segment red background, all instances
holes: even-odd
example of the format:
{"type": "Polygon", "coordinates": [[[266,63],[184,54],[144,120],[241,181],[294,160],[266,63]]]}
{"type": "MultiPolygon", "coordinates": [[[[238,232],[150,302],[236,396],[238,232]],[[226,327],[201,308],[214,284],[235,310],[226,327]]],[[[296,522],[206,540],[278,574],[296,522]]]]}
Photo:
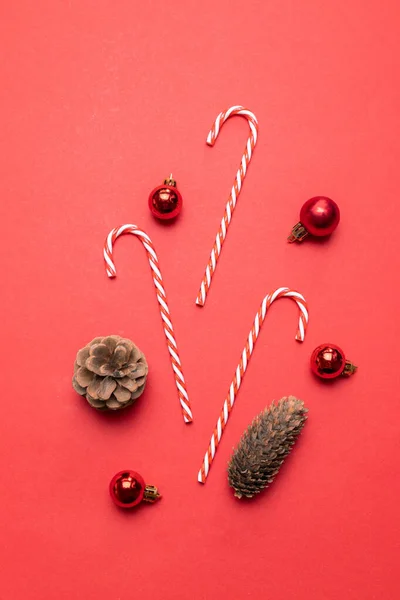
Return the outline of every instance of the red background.
{"type": "Polygon", "coordinates": [[[2,236],[1,451],[1,599],[211,600],[252,598],[338,600],[393,599],[399,595],[399,371],[398,367],[399,133],[399,13],[396,0],[280,1],[136,1],[26,1],[1,3],[0,187],[2,236]],[[226,481],[226,465],[232,449],[252,417],[273,400],[292,393],[305,400],[310,416],[301,440],[271,489],[251,503],[236,501],[226,481]],[[75,352],[94,337],[113,333],[131,338],[144,350],[151,368],[146,392],[133,408],[119,415],[96,414],[70,387],[75,352]],[[259,302],[266,293],[283,284],[300,290],[310,303],[310,326],[303,346],[294,341],[298,311],[292,301],[280,301],[270,311],[208,481],[202,488],[195,477],[259,302]],[[192,426],[183,425],[145,252],[134,236],[126,236],[116,244],[117,280],[106,278],[102,257],[103,240],[111,228],[127,222],[137,223],[151,235],[159,255],[194,414],[192,426]],[[236,117],[226,124],[214,148],[205,146],[206,135],[219,111],[239,102],[254,111],[260,123],[259,140],[205,309],[196,308],[194,300],[248,132],[246,121],[236,117]],[[318,193],[333,197],[341,207],[343,221],[329,242],[287,245],[285,239],[305,200],[318,193]],[[118,511],[109,500],[107,486],[114,472],[127,467],[136,469],[163,492],[163,501],[131,513],[118,511]],[[325,386],[311,376],[308,363],[313,348],[326,340],[341,345],[360,370],[352,379],[325,386]],[[147,194],[172,171],[184,197],[184,211],[175,226],[154,222],[147,207],[147,194]]]}

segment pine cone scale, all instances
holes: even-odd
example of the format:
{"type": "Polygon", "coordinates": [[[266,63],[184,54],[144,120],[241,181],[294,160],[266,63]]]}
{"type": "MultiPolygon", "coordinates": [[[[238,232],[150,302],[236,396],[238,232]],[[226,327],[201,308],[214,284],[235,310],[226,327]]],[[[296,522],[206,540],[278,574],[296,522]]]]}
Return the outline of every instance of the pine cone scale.
{"type": "Polygon", "coordinates": [[[83,366],[89,356],[89,349],[86,347],[85,347],[78,352],[76,359],[76,364],[80,365],[78,366],[83,366]]]}
{"type": "Polygon", "coordinates": [[[118,345],[115,350],[113,356],[113,364],[117,366],[117,368],[124,364],[128,361],[129,355],[129,354],[127,350],[124,346],[120,345],[118,345]]]}
{"type": "Polygon", "coordinates": [[[100,343],[92,346],[90,350],[91,355],[104,361],[111,356],[112,353],[106,344],[100,343]]]}
{"type": "Polygon", "coordinates": [[[118,384],[124,388],[128,389],[131,393],[137,390],[139,386],[137,380],[133,379],[132,379],[128,376],[126,376],[118,380],[118,384]]]}
{"type": "Polygon", "coordinates": [[[78,394],[82,395],[85,395],[86,393],[86,388],[80,386],[74,377],[72,384],[74,389],[78,394]]]}
{"type": "Polygon", "coordinates": [[[132,371],[136,379],[145,376],[147,373],[147,367],[145,364],[138,362],[137,362],[132,371]]]}
{"type": "Polygon", "coordinates": [[[86,368],[90,371],[97,374],[102,376],[111,375],[112,373],[105,372],[107,366],[103,361],[101,358],[91,356],[86,360],[85,364],[86,368]]]}
{"type": "Polygon", "coordinates": [[[98,398],[102,400],[109,400],[117,385],[116,381],[111,377],[105,377],[99,382],[97,392],[98,398]]]}
{"type": "Polygon", "coordinates": [[[118,384],[114,392],[114,395],[119,402],[124,403],[129,401],[131,396],[131,394],[129,390],[119,385],[118,384]]]}
{"type": "Polygon", "coordinates": [[[107,409],[114,410],[120,410],[124,405],[120,403],[117,399],[113,398],[110,398],[106,403],[106,405],[107,409]]]}
{"type": "Polygon", "coordinates": [[[87,393],[94,399],[99,400],[98,389],[102,380],[99,376],[95,375],[92,379],[90,383],[87,388],[87,393]]]}
{"type": "Polygon", "coordinates": [[[144,388],[144,386],[142,386],[136,391],[131,393],[131,397],[133,401],[140,397],[143,392],[144,388]]]}
{"type": "Polygon", "coordinates": [[[86,397],[90,405],[95,408],[100,409],[104,409],[104,402],[98,399],[96,399],[92,398],[89,394],[86,394],[86,397]]]}
{"type": "Polygon", "coordinates": [[[91,372],[85,367],[80,367],[82,368],[79,368],[75,376],[76,380],[81,387],[87,387],[91,382],[93,377],[91,372]]]}

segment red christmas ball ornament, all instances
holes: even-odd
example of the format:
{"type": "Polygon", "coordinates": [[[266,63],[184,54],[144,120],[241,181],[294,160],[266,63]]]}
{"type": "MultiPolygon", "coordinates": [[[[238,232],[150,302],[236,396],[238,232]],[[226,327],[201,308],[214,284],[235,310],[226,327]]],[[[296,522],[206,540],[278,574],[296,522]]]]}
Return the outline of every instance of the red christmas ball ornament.
{"type": "Polygon", "coordinates": [[[288,240],[290,242],[301,242],[308,234],[316,237],[322,237],[329,236],[336,228],[340,220],[340,211],[338,205],[330,198],[323,196],[317,196],[308,200],[302,207],[300,213],[300,221],[293,228],[288,240]]]}
{"type": "Polygon", "coordinates": [[[347,360],[342,349],[340,347],[330,343],[326,343],[319,346],[314,350],[311,356],[310,363],[312,372],[319,377],[325,379],[333,379],[342,376],[351,376],[356,372],[357,367],[347,360]]]}
{"type": "Polygon", "coordinates": [[[176,186],[176,182],[173,178],[171,173],[169,178],[165,179],[163,185],[157,187],[150,193],[148,202],[151,213],[157,218],[163,220],[171,220],[177,217],[181,211],[183,202],[182,197],[176,186]]]}
{"type": "Polygon", "coordinates": [[[161,498],[161,496],[156,487],[150,485],[146,485],[142,476],[136,472],[128,469],[119,472],[112,478],[109,487],[111,497],[116,505],[122,508],[132,508],[144,501],[152,503],[161,498]]]}

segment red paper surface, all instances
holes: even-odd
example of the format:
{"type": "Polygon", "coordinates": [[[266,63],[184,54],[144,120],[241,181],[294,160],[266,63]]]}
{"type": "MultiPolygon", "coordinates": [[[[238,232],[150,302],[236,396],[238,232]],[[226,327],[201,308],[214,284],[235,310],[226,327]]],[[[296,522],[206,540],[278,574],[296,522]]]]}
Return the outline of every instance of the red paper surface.
{"type": "Polygon", "coordinates": [[[4,3],[1,10],[0,186],[2,235],[1,417],[0,592],[1,600],[199,600],[259,598],[278,600],[391,600],[398,597],[400,412],[398,355],[399,70],[399,12],[396,0],[280,1],[216,2],[48,1],[4,3]],[[298,445],[272,487],[252,503],[235,500],[226,480],[226,462],[251,418],[272,401],[292,393],[305,400],[310,418],[298,445]],[[132,409],[116,416],[95,413],[70,387],[75,352],[97,335],[114,333],[133,339],[145,353],[151,368],[146,392],[132,409]],[[268,292],[282,285],[298,289],[309,301],[310,324],[304,345],[294,342],[298,309],[287,299],[271,307],[206,486],[196,483],[197,472],[260,300],[268,292]],[[101,255],[105,237],[112,227],[129,222],[138,224],[150,234],[158,251],[194,415],[191,427],[183,424],[147,260],[141,244],[130,235],[118,240],[115,251],[118,279],[107,280],[101,255]],[[195,307],[194,300],[248,132],[246,121],[237,117],[225,125],[214,148],[206,147],[205,138],[218,112],[234,104],[244,104],[259,117],[260,136],[205,308],[195,307]],[[328,242],[287,245],[286,238],[305,200],[320,193],[336,200],[342,211],[341,225],[328,242]],[[162,502],[130,513],[118,511],[109,498],[107,486],[115,471],[133,467],[163,492],[162,502]],[[354,377],[328,386],[312,377],[308,363],[313,347],[327,340],[340,345],[360,369],[354,377]],[[172,172],[185,201],[181,218],[172,227],[155,222],[147,207],[148,193],[172,172]]]}

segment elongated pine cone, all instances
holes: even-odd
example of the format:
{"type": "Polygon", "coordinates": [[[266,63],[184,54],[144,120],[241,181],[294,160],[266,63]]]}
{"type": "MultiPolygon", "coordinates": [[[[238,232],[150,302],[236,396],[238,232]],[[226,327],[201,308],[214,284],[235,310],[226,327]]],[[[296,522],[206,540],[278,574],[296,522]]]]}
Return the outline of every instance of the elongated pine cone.
{"type": "Polygon", "coordinates": [[[235,491],[235,496],[239,498],[246,497],[250,498],[264,489],[272,482],[279,470],[285,458],[289,454],[307,419],[307,410],[302,401],[292,396],[282,398],[277,404],[273,403],[256,417],[243,435],[229,462],[228,469],[228,478],[229,484],[235,491]]]}
{"type": "Polygon", "coordinates": [[[119,410],[132,404],[144,392],[148,370],[148,366],[145,356],[135,345],[132,341],[115,335],[104,337],[97,337],[78,352],[74,366],[74,374],[72,382],[74,388],[80,395],[85,396],[90,405],[99,410],[119,410]]]}

